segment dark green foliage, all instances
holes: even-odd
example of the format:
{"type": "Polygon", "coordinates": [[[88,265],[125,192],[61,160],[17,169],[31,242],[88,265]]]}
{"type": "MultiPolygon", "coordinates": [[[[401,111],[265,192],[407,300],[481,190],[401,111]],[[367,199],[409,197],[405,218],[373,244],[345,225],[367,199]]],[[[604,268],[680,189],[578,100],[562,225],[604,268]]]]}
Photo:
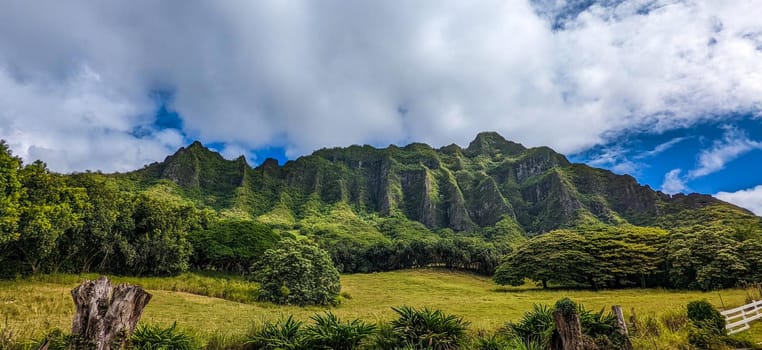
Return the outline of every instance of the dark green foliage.
{"type": "Polygon", "coordinates": [[[255,350],[305,350],[310,349],[306,335],[303,330],[302,326],[302,322],[294,320],[290,315],[287,319],[283,319],[275,322],[267,321],[259,328],[254,331],[246,342],[248,346],[255,350]]]}
{"type": "Polygon", "coordinates": [[[391,308],[398,314],[398,318],[390,322],[393,337],[397,340],[395,346],[417,349],[432,349],[436,350],[457,349],[465,341],[465,333],[469,323],[458,316],[446,314],[439,310],[432,310],[427,308],[417,309],[410,307],[405,306],[397,308],[391,308]]]}
{"type": "Polygon", "coordinates": [[[431,266],[439,266],[448,268],[468,270],[485,275],[491,275],[497,267],[502,251],[490,242],[485,242],[479,238],[458,236],[451,238],[417,239],[387,241],[369,245],[350,241],[341,241],[325,246],[342,272],[350,273],[357,272],[372,272],[431,266]]]}
{"type": "Polygon", "coordinates": [[[703,300],[697,301],[690,302],[687,306],[687,314],[689,319],[696,327],[708,330],[719,335],[723,335],[726,333],[725,324],[725,319],[707,300],[703,300]]]}
{"type": "Polygon", "coordinates": [[[239,273],[246,272],[250,266],[278,241],[279,237],[267,226],[251,221],[227,220],[214,223],[205,229],[195,231],[188,236],[193,246],[194,254],[191,260],[193,265],[198,268],[239,273]]]}
{"type": "Polygon", "coordinates": [[[629,286],[657,286],[708,290],[733,287],[741,283],[753,283],[761,280],[758,268],[762,267],[762,260],[757,258],[762,251],[762,242],[752,237],[740,242],[734,239],[733,229],[713,226],[700,226],[677,229],[670,233],[661,229],[630,226],[611,226],[595,225],[579,227],[573,230],[557,230],[531,239],[520,246],[501,263],[493,277],[498,284],[521,285],[527,278],[545,286],[549,283],[573,287],[586,285],[594,289],[603,288],[619,288],[629,286]]]}
{"type": "Polygon", "coordinates": [[[200,349],[200,341],[194,336],[177,328],[177,323],[175,322],[167,328],[155,325],[139,325],[133,334],[131,339],[132,347],[137,350],[193,350],[200,349]]]}
{"type": "Polygon", "coordinates": [[[578,308],[577,304],[572,301],[572,300],[568,298],[563,298],[565,299],[558,300],[555,305],[555,311],[559,312],[563,315],[565,319],[569,319],[577,312],[578,308]]]}
{"type": "Polygon", "coordinates": [[[374,332],[375,326],[359,320],[355,320],[342,322],[331,312],[327,312],[323,314],[317,314],[311,317],[315,324],[310,325],[305,328],[305,333],[311,348],[316,349],[348,350],[357,349],[361,342],[374,332]]]}
{"type": "Polygon", "coordinates": [[[328,305],[334,303],[340,291],[339,274],[327,253],[316,245],[306,240],[287,239],[280,240],[273,248],[267,250],[261,260],[252,267],[253,279],[261,284],[259,299],[280,304],[314,305],[328,305]]]}

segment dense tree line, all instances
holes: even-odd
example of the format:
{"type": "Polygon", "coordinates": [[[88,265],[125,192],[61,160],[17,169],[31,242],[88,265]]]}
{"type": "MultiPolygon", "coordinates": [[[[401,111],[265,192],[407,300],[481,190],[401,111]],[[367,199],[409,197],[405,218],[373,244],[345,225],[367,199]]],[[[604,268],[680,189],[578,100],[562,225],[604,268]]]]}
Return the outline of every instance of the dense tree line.
{"type": "Polygon", "coordinates": [[[660,229],[629,226],[614,227],[608,226],[582,228],[574,230],[558,230],[533,238],[508,255],[496,271],[494,278],[497,283],[519,285],[530,279],[545,287],[551,284],[563,286],[580,286],[594,288],[617,288],[629,286],[653,286],[707,290],[732,287],[745,283],[762,283],[762,241],[758,235],[745,229],[710,225],[676,229],[670,232],[660,229]]]}
{"type": "Polygon", "coordinates": [[[349,240],[337,241],[325,246],[339,270],[346,273],[387,271],[431,266],[455,269],[470,270],[483,275],[492,275],[499,264],[500,258],[508,248],[500,248],[494,244],[475,237],[456,237],[452,238],[422,239],[412,239],[385,241],[370,244],[349,240]]]}
{"type": "Polygon", "coordinates": [[[135,194],[119,190],[112,180],[99,174],[87,173],[64,176],[50,172],[40,160],[25,166],[18,157],[13,156],[5,143],[0,143],[0,218],[0,275],[59,272],[103,272],[140,275],[167,275],[176,274],[187,269],[192,250],[187,234],[203,225],[204,215],[190,204],[147,194],[135,194]]]}

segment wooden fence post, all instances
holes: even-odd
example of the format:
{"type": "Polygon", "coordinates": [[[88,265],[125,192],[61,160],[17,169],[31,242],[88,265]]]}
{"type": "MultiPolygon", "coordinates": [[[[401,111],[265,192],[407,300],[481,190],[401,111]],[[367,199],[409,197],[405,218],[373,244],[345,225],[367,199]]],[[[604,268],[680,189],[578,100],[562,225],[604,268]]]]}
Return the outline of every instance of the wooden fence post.
{"type": "Polygon", "coordinates": [[[553,315],[557,332],[560,337],[561,343],[561,350],[582,350],[584,345],[582,336],[581,325],[578,314],[575,309],[565,315],[563,311],[553,311],[553,315]]]}
{"type": "Polygon", "coordinates": [[[127,284],[121,284],[112,288],[111,284],[107,277],[101,276],[97,281],[85,281],[71,291],[72,297],[76,307],[76,312],[73,320],[71,349],[104,350],[121,349],[127,344],[140,318],[145,307],[150,300],[152,295],[144,291],[141,287],[127,284]]]}
{"type": "Polygon", "coordinates": [[[619,333],[622,337],[623,341],[623,350],[633,350],[633,348],[629,338],[627,327],[623,313],[622,307],[618,305],[612,305],[612,311],[615,315],[617,319],[617,328],[619,333]]]}

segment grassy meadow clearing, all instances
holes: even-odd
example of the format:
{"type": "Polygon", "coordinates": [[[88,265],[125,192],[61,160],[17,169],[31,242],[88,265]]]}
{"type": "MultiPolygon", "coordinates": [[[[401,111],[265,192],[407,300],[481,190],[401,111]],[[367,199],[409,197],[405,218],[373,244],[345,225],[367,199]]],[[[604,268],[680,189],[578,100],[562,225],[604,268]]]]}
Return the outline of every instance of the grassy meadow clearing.
{"type": "MultiPolygon", "coordinates": [[[[508,321],[516,321],[536,303],[552,305],[558,299],[569,297],[592,311],[616,304],[623,305],[627,318],[634,307],[639,317],[655,316],[680,309],[693,300],[706,299],[719,308],[742,305],[756,292],[742,289],[731,289],[718,292],[672,291],[657,289],[633,289],[597,291],[538,289],[531,285],[520,287],[500,287],[487,278],[466,273],[427,269],[418,269],[380,273],[343,275],[341,279],[343,300],[340,306],[328,308],[341,318],[361,318],[371,322],[391,319],[394,315],[390,307],[405,305],[418,307],[426,306],[462,316],[471,323],[470,330],[495,330],[508,321]]],[[[254,324],[290,315],[306,321],[314,314],[327,308],[321,307],[278,306],[273,304],[254,302],[257,285],[236,277],[222,276],[210,276],[188,273],[177,277],[161,278],[114,277],[112,281],[136,283],[143,286],[154,295],[147,307],[141,322],[152,324],[168,325],[177,320],[179,326],[203,337],[222,334],[239,335],[244,333],[254,324]]],[[[45,275],[0,282],[0,328],[13,331],[18,338],[38,337],[52,328],[70,329],[74,306],[68,292],[84,279],[95,279],[96,275],[45,275]]],[[[762,326],[752,328],[752,338],[762,340],[762,326]]]]}

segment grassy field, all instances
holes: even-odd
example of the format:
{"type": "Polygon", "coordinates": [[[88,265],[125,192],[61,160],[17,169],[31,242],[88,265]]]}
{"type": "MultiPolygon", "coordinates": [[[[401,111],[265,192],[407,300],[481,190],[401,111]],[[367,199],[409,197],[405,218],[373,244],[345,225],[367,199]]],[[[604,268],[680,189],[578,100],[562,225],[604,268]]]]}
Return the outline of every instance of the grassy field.
{"type": "MultiPolygon", "coordinates": [[[[464,273],[422,269],[381,273],[346,275],[342,276],[342,292],[349,296],[340,306],[329,309],[340,317],[361,318],[371,321],[386,320],[394,317],[390,307],[403,305],[432,307],[462,316],[472,323],[471,329],[495,329],[510,321],[516,320],[535,303],[552,304],[560,298],[569,297],[593,310],[617,304],[622,305],[628,314],[633,307],[639,316],[655,315],[682,307],[692,300],[706,299],[718,307],[742,305],[751,294],[746,290],[737,289],[705,293],[693,291],[670,291],[658,289],[635,289],[608,291],[542,290],[527,286],[515,288],[499,287],[486,278],[464,273]]],[[[113,278],[118,282],[128,281],[142,285],[154,295],[145,312],[142,322],[167,325],[176,320],[181,327],[192,330],[201,335],[226,333],[241,334],[255,323],[292,314],[298,319],[307,320],[312,315],[325,309],[314,307],[302,308],[260,303],[230,301],[222,297],[246,302],[255,293],[256,285],[237,279],[187,274],[171,278],[113,278]],[[210,297],[197,294],[215,295],[210,297]]],[[[70,330],[74,307],[68,292],[83,279],[97,276],[54,275],[0,282],[0,328],[10,328],[21,337],[34,337],[53,327],[70,330]]],[[[755,327],[755,336],[762,333],[755,327]]]]}

